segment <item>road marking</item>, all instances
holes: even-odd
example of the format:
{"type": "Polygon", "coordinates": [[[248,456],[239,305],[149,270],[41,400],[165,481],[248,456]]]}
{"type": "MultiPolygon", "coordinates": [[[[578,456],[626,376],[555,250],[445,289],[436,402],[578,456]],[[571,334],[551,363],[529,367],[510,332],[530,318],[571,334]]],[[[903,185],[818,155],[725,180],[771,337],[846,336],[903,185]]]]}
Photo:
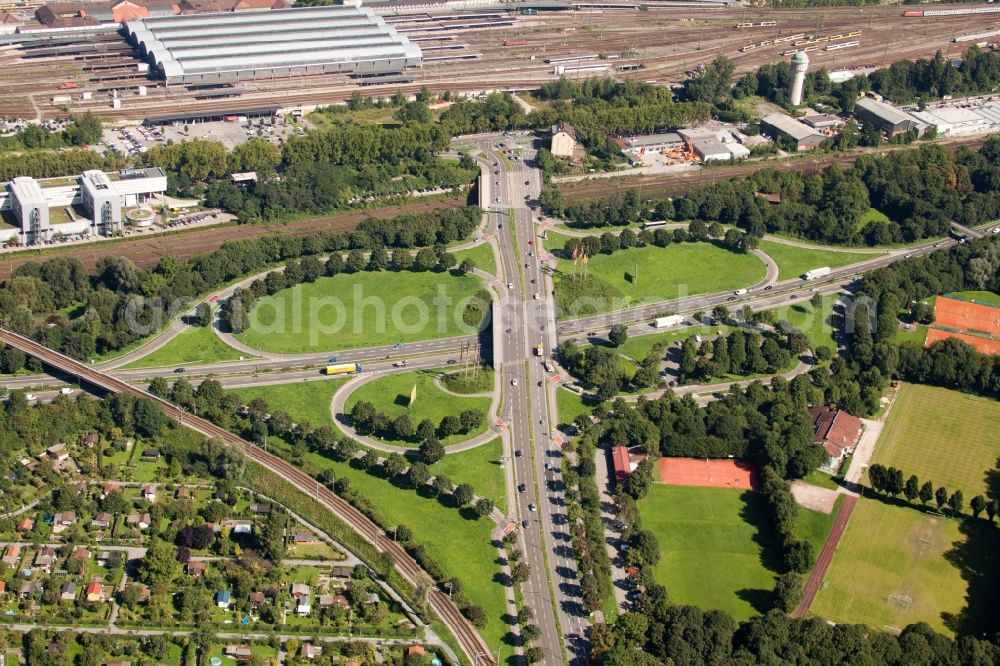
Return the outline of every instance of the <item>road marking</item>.
{"type": "Polygon", "coordinates": [[[561,374],[557,374],[550,378],[549,382],[552,384],[556,384],[561,381],[561,374]]]}
{"type": "Polygon", "coordinates": [[[507,428],[507,424],[503,421],[503,419],[498,417],[496,421],[496,425],[500,427],[501,429],[505,429],[507,428]]]}

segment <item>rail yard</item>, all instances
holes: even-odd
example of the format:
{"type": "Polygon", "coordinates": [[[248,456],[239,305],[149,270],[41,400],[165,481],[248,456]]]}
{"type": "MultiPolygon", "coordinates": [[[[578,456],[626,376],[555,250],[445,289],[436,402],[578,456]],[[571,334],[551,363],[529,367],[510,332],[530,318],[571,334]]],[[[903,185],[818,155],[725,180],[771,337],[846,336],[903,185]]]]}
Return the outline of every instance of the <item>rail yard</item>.
{"type": "Polygon", "coordinates": [[[954,41],[964,35],[981,33],[997,16],[992,7],[928,10],[918,16],[894,6],[828,8],[820,12],[808,9],[725,8],[710,6],[652,6],[645,10],[629,6],[603,5],[597,8],[531,13],[506,6],[469,12],[396,14],[384,16],[385,22],[422,49],[422,66],[395,73],[365,74],[306,74],[226,81],[211,85],[165,85],[116,31],[104,29],[73,34],[31,33],[6,37],[0,44],[0,64],[5,74],[0,85],[0,116],[49,118],[88,110],[116,120],[140,121],[151,116],[182,119],[264,108],[285,108],[343,101],[362,85],[366,95],[413,93],[423,85],[435,91],[474,92],[499,88],[512,89],[534,86],[562,75],[576,77],[606,74],[664,84],[680,83],[687,72],[723,53],[734,61],[738,73],[784,58],[789,49],[810,49],[813,66],[832,70],[881,66],[897,59],[926,57],[938,50],[953,58],[970,44],[954,41]]]}

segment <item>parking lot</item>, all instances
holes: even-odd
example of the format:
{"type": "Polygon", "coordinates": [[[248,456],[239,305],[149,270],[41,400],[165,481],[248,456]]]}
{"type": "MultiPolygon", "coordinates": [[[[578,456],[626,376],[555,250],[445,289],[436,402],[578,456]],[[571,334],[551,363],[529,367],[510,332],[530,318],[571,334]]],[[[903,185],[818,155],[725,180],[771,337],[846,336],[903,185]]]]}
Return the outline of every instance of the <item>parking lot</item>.
{"type": "Polygon", "coordinates": [[[220,142],[230,150],[256,136],[264,138],[276,145],[281,145],[287,137],[297,134],[304,134],[303,126],[287,122],[283,117],[278,116],[271,118],[248,118],[236,115],[234,122],[217,121],[198,123],[165,125],[160,130],[164,138],[178,142],[194,139],[206,139],[220,142]]]}

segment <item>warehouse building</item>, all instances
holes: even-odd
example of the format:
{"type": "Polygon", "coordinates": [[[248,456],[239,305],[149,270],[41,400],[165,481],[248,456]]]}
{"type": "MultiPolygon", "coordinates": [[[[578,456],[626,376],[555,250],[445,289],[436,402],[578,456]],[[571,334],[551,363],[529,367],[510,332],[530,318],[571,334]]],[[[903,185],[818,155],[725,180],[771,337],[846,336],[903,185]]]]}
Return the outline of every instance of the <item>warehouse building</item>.
{"type": "Polygon", "coordinates": [[[781,139],[793,142],[797,151],[804,151],[817,148],[826,138],[805,124],[785,114],[775,113],[768,115],[761,119],[760,124],[762,133],[777,141],[781,139]]]}
{"type": "Polygon", "coordinates": [[[421,49],[366,7],[325,6],[244,13],[227,12],[142,19],[126,23],[123,30],[127,39],[168,84],[228,83],[234,80],[263,79],[296,75],[340,73],[373,74],[396,72],[422,65],[421,49]]]}
{"type": "Polygon", "coordinates": [[[9,213],[8,217],[15,225],[14,229],[7,230],[0,240],[16,240],[23,245],[34,245],[50,240],[57,234],[85,234],[97,236],[110,236],[122,230],[123,210],[138,206],[166,192],[167,180],[165,173],[159,168],[127,169],[109,174],[98,170],[87,171],[74,178],[60,178],[39,180],[29,177],[16,177],[0,191],[0,211],[9,213]]]}
{"type": "Polygon", "coordinates": [[[863,123],[868,123],[873,125],[890,136],[894,136],[915,129],[920,133],[926,128],[925,124],[902,110],[890,104],[867,97],[863,97],[855,103],[854,115],[863,123]]]}

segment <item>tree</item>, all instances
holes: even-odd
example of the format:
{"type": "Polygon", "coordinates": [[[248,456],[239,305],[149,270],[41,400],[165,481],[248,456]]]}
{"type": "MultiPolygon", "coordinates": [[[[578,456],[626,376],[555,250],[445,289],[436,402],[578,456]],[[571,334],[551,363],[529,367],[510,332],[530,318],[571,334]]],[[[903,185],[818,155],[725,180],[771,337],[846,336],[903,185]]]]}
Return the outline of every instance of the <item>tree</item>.
{"type": "Polygon", "coordinates": [[[410,484],[413,488],[421,488],[429,481],[431,474],[426,464],[422,462],[415,462],[410,467],[407,473],[407,477],[410,484]]]}
{"type": "Polygon", "coordinates": [[[609,340],[615,347],[619,347],[627,341],[628,337],[628,328],[623,324],[615,324],[611,326],[609,333],[609,340]]]}
{"type": "Polygon", "coordinates": [[[475,505],[475,511],[478,516],[485,517],[491,514],[494,508],[494,503],[492,500],[485,498],[480,498],[475,505]]]}
{"type": "Polygon", "coordinates": [[[956,490],[949,496],[948,501],[949,507],[955,515],[961,514],[964,508],[964,496],[961,490],[956,490]]]}
{"type": "Polygon", "coordinates": [[[245,455],[242,450],[235,447],[226,445],[220,438],[204,439],[201,448],[202,455],[206,461],[210,472],[217,477],[237,482],[242,476],[246,462],[245,455]]]}
{"type": "Polygon", "coordinates": [[[948,500],[948,492],[944,486],[938,488],[935,492],[934,498],[937,505],[938,510],[941,510],[945,504],[948,500]]]}
{"type": "Polygon", "coordinates": [[[137,579],[153,587],[164,589],[180,574],[180,564],[176,558],[173,546],[168,542],[158,539],[153,539],[143,556],[137,564],[137,579]]]}
{"type": "Polygon", "coordinates": [[[410,438],[413,434],[413,427],[410,419],[407,414],[401,414],[393,420],[392,427],[395,435],[397,439],[405,440],[410,438]]]}
{"type": "Polygon", "coordinates": [[[801,575],[789,572],[780,576],[775,587],[775,594],[778,607],[789,614],[798,604],[801,600],[803,595],[803,585],[801,575]]]}
{"type": "Polygon", "coordinates": [[[524,561],[517,561],[510,566],[512,583],[516,584],[520,584],[528,580],[530,576],[530,567],[524,561]]]}
{"type": "Polygon", "coordinates": [[[417,254],[413,264],[413,268],[418,271],[428,271],[433,269],[438,263],[438,257],[431,248],[422,248],[417,254]]]}
{"type": "MultiPolygon", "coordinates": [[[[421,444],[418,450],[418,454],[421,460],[427,465],[431,465],[439,461],[444,457],[445,453],[444,447],[438,439],[432,435],[421,444]]],[[[430,423],[429,419],[424,422],[430,423]]]]}
{"type": "Polygon", "coordinates": [[[437,474],[432,482],[432,486],[435,492],[440,498],[451,494],[454,488],[454,484],[449,477],[443,474],[437,474]]]}
{"type": "Polygon", "coordinates": [[[988,519],[992,522],[997,514],[1000,513],[1000,500],[992,499],[987,502],[985,509],[986,508],[988,519]]]}
{"type": "MultiPolygon", "coordinates": [[[[419,440],[424,441],[436,436],[436,428],[432,420],[425,417],[418,425],[416,430],[416,434],[419,440]]],[[[432,464],[429,461],[428,464],[432,464]]]]}
{"type": "Polygon", "coordinates": [[[970,505],[973,517],[978,518],[981,513],[986,509],[987,503],[986,498],[981,495],[977,495],[970,500],[970,505]]]}
{"type": "Polygon", "coordinates": [[[406,460],[400,453],[391,453],[385,458],[384,465],[384,469],[386,474],[390,479],[400,475],[407,466],[406,460]]]}
{"type": "Polygon", "coordinates": [[[278,511],[272,511],[265,519],[257,531],[257,540],[261,556],[274,563],[280,563],[285,553],[284,533],[287,522],[286,515],[278,511]]]}
{"type": "Polygon", "coordinates": [[[786,545],[784,555],[785,565],[790,572],[800,573],[807,573],[812,567],[814,559],[812,546],[808,541],[800,540],[796,540],[786,545]]]}
{"type": "Polygon", "coordinates": [[[533,646],[524,651],[523,657],[525,661],[530,664],[535,664],[541,662],[544,658],[544,652],[539,646],[533,646]]]}
{"type": "Polygon", "coordinates": [[[653,479],[653,463],[647,458],[640,462],[632,473],[626,478],[625,485],[625,491],[635,499],[641,499],[647,494],[653,479]]]}
{"type": "Polygon", "coordinates": [[[459,416],[461,427],[463,432],[470,432],[481,426],[485,418],[485,414],[481,410],[475,409],[469,409],[467,410],[463,410],[459,416]]]}
{"type": "Polygon", "coordinates": [[[446,437],[460,433],[462,428],[460,419],[453,415],[448,415],[443,417],[439,425],[439,431],[442,437],[446,437]]]}
{"type": "Polygon", "coordinates": [[[527,624],[522,626],[520,633],[521,638],[526,645],[532,643],[540,637],[540,628],[534,624],[527,624]]]}
{"type": "Polygon", "coordinates": [[[926,504],[934,498],[933,486],[931,482],[927,481],[921,485],[918,495],[919,500],[922,504],[926,504]]]}
{"type": "Polygon", "coordinates": [[[658,541],[655,534],[648,530],[638,530],[633,537],[633,548],[641,558],[643,563],[649,565],[654,565],[659,561],[660,555],[658,541]]]}
{"type": "Polygon", "coordinates": [[[453,492],[453,497],[458,507],[462,507],[466,506],[471,502],[474,495],[474,489],[469,483],[463,483],[456,487],[453,492]]]}
{"type": "Polygon", "coordinates": [[[919,482],[916,475],[911,475],[907,480],[903,490],[903,492],[908,501],[912,502],[919,496],[919,482]]]}

